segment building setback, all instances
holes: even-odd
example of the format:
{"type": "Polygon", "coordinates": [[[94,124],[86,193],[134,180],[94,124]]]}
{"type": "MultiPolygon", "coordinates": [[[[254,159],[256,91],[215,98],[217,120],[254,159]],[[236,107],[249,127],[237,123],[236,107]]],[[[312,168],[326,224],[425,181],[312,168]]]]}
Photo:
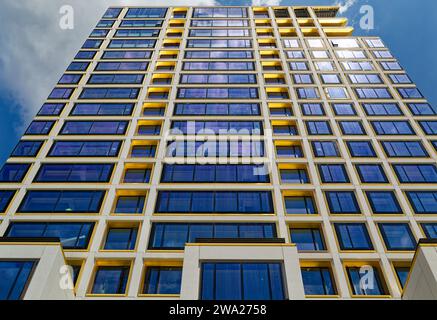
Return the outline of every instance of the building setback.
{"type": "Polygon", "coordinates": [[[354,37],[345,17],[337,17],[338,7],[280,7],[114,7],[107,10],[62,76],[0,171],[0,266],[0,299],[280,299],[363,298],[408,299],[437,299],[437,229],[436,108],[430,105],[379,37],[354,37]]]}

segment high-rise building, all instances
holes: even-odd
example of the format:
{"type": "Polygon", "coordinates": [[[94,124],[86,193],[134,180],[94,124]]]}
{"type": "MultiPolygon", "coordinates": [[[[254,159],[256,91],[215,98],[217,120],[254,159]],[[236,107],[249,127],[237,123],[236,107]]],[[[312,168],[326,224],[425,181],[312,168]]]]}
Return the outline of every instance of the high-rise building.
{"type": "Polygon", "coordinates": [[[436,113],[382,41],[376,37],[354,37],[346,18],[336,16],[339,7],[280,7],[114,7],[107,10],[66,70],[0,171],[0,299],[106,298],[231,299],[378,298],[396,299],[437,298],[437,224],[436,113]]]}

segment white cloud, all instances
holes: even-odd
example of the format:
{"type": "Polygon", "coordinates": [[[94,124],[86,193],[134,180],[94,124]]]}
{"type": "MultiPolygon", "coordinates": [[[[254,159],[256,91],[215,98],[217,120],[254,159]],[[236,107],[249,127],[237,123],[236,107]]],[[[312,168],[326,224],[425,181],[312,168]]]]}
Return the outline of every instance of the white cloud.
{"type": "MultiPolygon", "coordinates": [[[[91,0],[76,0],[72,1],[62,0],[2,0],[0,15],[0,41],[1,45],[0,58],[0,88],[20,106],[17,111],[25,123],[30,120],[35,114],[68,65],[107,7],[119,5],[147,5],[148,1],[132,0],[117,0],[113,1],[91,0]],[[59,26],[60,15],[58,10],[65,5],[71,5],[74,10],[74,30],[62,30],[59,26]]],[[[214,0],[161,0],[152,4],[155,5],[169,6],[186,5],[215,5],[214,0]]],[[[23,128],[17,128],[19,132],[23,128]]]]}
{"type": "Polygon", "coordinates": [[[280,4],[281,0],[252,0],[252,5],[255,6],[276,6],[280,4]]]}
{"type": "Polygon", "coordinates": [[[336,1],[336,5],[340,5],[339,12],[341,14],[345,13],[348,9],[356,3],[356,0],[348,0],[344,1],[336,1]]]}

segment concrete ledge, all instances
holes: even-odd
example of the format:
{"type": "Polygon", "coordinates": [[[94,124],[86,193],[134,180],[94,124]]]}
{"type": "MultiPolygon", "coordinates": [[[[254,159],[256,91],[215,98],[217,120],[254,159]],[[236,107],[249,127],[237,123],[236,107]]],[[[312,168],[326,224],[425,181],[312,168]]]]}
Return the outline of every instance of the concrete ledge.
{"type": "Polygon", "coordinates": [[[418,244],[416,250],[408,277],[403,292],[402,299],[407,300],[437,300],[437,240],[433,239],[421,239],[418,244]]]}
{"type": "Polygon", "coordinates": [[[198,300],[200,295],[201,265],[203,262],[222,261],[268,261],[279,262],[283,264],[285,292],[287,293],[287,298],[291,300],[304,299],[305,297],[298,255],[296,246],[292,244],[278,243],[191,243],[185,247],[181,288],[181,299],[198,300]]]}
{"type": "Polygon", "coordinates": [[[9,238],[6,241],[4,237],[0,239],[0,260],[32,260],[36,261],[36,265],[32,275],[30,276],[28,284],[23,297],[24,300],[71,300],[75,298],[74,291],[72,287],[72,277],[67,267],[59,239],[54,238],[46,239],[35,239],[9,238]]]}

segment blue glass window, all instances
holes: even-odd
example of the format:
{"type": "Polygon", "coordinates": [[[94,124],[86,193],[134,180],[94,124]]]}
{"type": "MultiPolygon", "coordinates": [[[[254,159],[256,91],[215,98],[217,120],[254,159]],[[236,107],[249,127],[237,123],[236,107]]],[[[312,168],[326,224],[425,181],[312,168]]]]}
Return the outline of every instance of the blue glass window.
{"type": "Polygon", "coordinates": [[[191,26],[194,27],[248,27],[249,25],[248,20],[232,19],[227,19],[229,20],[223,19],[205,19],[203,20],[197,19],[191,21],[191,26]]]}
{"type": "Polygon", "coordinates": [[[178,83],[185,84],[255,84],[257,83],[255,74],[182,74],[180,78],[180,82],[178,83]]]}
{"type": "Polygon", "coordinates": [[[403,99],[420,99],[424,98],[424,97],[420,91],[416,88],[397,88],[397,90],[400,95],[403,99]]]}
{"type": "Polygon", "coordinates": [[[172,157],[182,157],[186,156],[190,157],[194,156],[209,157],[213,158],[220,156],[240,157],[247,156],[260,157],[264,156],[264,145],[262,141],[233,141],[222,141],[218,143],[210,141],[205,142],[201,141],[173,141],[168,144],[167,152],[167,156],[172,157]]]}
{"type": "Polygon", "coordinates": [[[125,134],[128,125],[128,121],[65,121],[65,122],[61,130],[61,134],[66,135],[99,135],[103,134],[110,135],[120,135],[125,134]]]}
{"type": "Polygon", "coordinates": [[[372,209],[373,213],[380,214],[400,213],[402,212],[399,204],[394,193],[391,191],[365,191],[369,202],[372,209]]]}
{"type": "Polygon", "coordinates": [[[345,168],[343,164],[319,164],[318,167],[322,182],[325,183],[349,183],[349,178],[345,168]]]}
{"type": "Polygon", "coordinates": [[[374,70],[374,68],[371,62],[367,61],[360,61],[362,62],[356,61],[344,61],[346,62],[342,62],[342,65],[344,70],[361,71],[369,71],[374,70]]]}
{"type": "Polygon", "coordinates": [[[388,183],[388,180],[381,165],[377,164],[357,164],[356,167],[358,173],[361,181],[363,183],[388,183]]]}
{"type": "Polygon", "coordinates": [[[126,288],[129,275],[130,268],[127,266],[99,266],[96,272],[91,294],[106,294],[110,295],[119,294],[123,294],[126,292],[126,288]]]}
{"type": "Polygon", "coordinates": [[[397,84],[408,84],[412,83],[412,81],[407,74],[388,74],[389,77],[392,82],[392,83],[397,84]]]}
{"type": "Polygon", "coordinates": [[[335,214],[354,213],[360,213],[360,209],[354,192],[350,191],[327,191],[325,193],[327,200],[330,212],[335,214]]]}
{"type": "MultiPolygon", "coordinates": [[[[276,135],[298,135],[298,131],[296,126],[294,125],[274,125],[273,128],[273,133],[276,135]]],[[[277,150],[282,149],[278,145],[277,150]]]]}
{"type": "Polygon", "coordinates": [[[317,208],[314,202],[314,199],[310,196],[286,196],[284,199],[286,211],[287,214],[317,214],[317,208]]]}
{"type": "Polygon", "coordinates": [[[437,192],[433,191],[407,191],[406,194],[411,205],[413,209],[416,214],[437,214],[437,192]]]}
{"type": "Polygon", "coordinates": [[[342,83],[342,82],[338,74],[321,74],[320,77],[323,83],[326,84],[338,84],[342,83]]]}
{"type": "Polygon", "coordinates": [[[307,129],[308,133],[311,135],[331,135],[332,133],[329,123],[326,121],[307,121],[305,122],[307,129]]]}
{"type": "Polygon", "coordinates": [[[322,251],[326,250],[326,248],[321,230],[318,228],[291,228],[290,230],[291,242],[296,244],[298,251],[322,251]]]}
{"type": "Polygon", "coordinates": [[[91,33],[89,37],[92,38],[97,38],[101,37],[102,38],[106,37],[109,31],[109,29],[94,29],[91,33]]]}
{"type": "Polygon", "coordinates": [[[322,104],[318,103],[305,103],[300,105],[303,114],[309,116],[318,116],[325,115],[325,113],[323,109],[322,104]]]}
{"type": "Polygon", "coordinates": [[[143,196],[120,196],[117,198],[117,202],[115,208],[115,213],[128,214],[140,214],[143,212],[145,201],[145,197],[143,196]]]}
{"type": "Polygon", "coordinates": [[[431,135],[436,135],[437,133],[437,121],[419,121],[419,123],[422,129],[426,134],[431,135]]]}
{"type": "Polygon", "coordinates": [[[413,114],[414,115],[424,115],[422,116],[431,115],[436,115],[437,113],[437,111],[435,107],[427,103],[408,103],[407,105],[410,110],[413,114]]]}
{"type": "Polygon", "coordinates": [[[212,104],[196,103],[176,103],[175,108],[174,115],[206,115],[210,116],[225,115],[241,116],[248,115],[260,115],[260,109],[259,104],[253,103],[245,103],[225,104],[227,103],[220,104],[210,103],[212,104]]]}
{"type": "Polygon", "coordinates": [[[376,131],[376,134],[383,135],[414,135],[414,131],[413,130],[408,122],[409,121],[371,121],[372,126],[374,131],[376,131]]]}
{"type": "Polygon", "coordinates": [[[334,111],[335,115],[340,116],[349,116],[356,115],[356,112],[352,104],[344,103],[335,103],[331,105],[334,111]]]}
{"type": "Polygon", "coordinates": [[[79,222],[21,222],[15,221],[11,222],[6,232],[6,237],[31,238],[49,238],[54,237],[60,239],[63,249],[87,249],[95,223],[79,222]]]}
{"type": "Polygon", "coordinates": [[[281,158],[300,158],[304,157],[302,148],[299,146],[276,146],[276,152],[278,157],[281,158]]]}
{"type": "Polygon", "coordinates": [[[142,84],[144,77],[144,75],[140,74],[92,74],[87,83],[92,84],[142,84]]]}
{"type": "Polygon", "coordinates": [[[334,224],[340,247],[341,250],[373,250],[373,246],[371,241],[365,224],[361,223],[336,223],[334,224]]]}
{"type": "Polygon", "coordinates": [[[189,39],[187,42],[187,48],[251,48],[252,44],[251,40],[235,39],[222,39],[224,40],[214,39],[211,40],[207,39],[189,39]]]}
{"type": "Polygon", "coordinates": [[[244,135],[246,134],[259,135],[263,133],[262,122],[258,121],[210,121],[191,120],[187,121],[172,121],[171,128],[173,134],[222,134],[220,133],[233,134],[244,135]]]}
{"type": "Polygon", "coordinates": [[[347,267],[347,271],[352,290],[353,295],[364,295],[368,296],[379,295],[386,295],[386,290],[382,283],[380,274],[378,268],[370,266],[371,270],[362,270],[358,267],[347,267]],[[367,285],[371,283],[374,285],[367,285]]]}
{"type": "Polygon", "coordinates": [[[394,267],[396,275],[402,288],[404,288],[410,271],[410,268],[408,267],[402,267],[396,266],[394,267]]]}
{"type": "Polygon", "coordinates": [[[268,182],[270,181],[268,173],[263,173],[263,166],[251,165],[193,165],[171,164],[164,164],[162,173],[161,182],[187,182],[185,183],[193,182],[232,183],[230,182],[239,183],[251,183],[268,182]]]}
{"type": "Polygon", "coordinates": [[[36,156],[40,149],[43,143],[43,141],[39,140],[20,140],[18,144],[15,147],[12,153],[11,152],[11,157],[32,157],[36,156]]]}
{"type": "Polygon", "coordinates": [[[376,157],[376,154],[374,150],[370,141],[346,141],[347,145],[349,149],[349,151],[353,157],[376,157]]]}
{"type": "Polygon", "coordinates": [[[337,157],[339,156],[339,152],[336,141],[312,141],[312,146],[313,152],[316,157],[337,157]]]}
{"type": "Polygon", "coordinates": [[[203,263],[201,273],[201,300],[285,300],[285,293],[283,283],[282,267],[280,263],[203,263]]]}
{"type": "Polygon", "coordinates": [[[383,51],[377,50],[373,51],[372,52],[375,57],[375,58],[384,59],[389,58],[393,58],[393,56],[390,51],[386,50],[381,50],[383,51]]]}
{"type": "Polygon", "coordinates": [[[421,223],[422,227],[427,238],[432,239],[437,239],[437,223],[421,223]]]}
{"type": "Polygon", "coordinates": [[[117,18],[119,15],[122,9],[120,8],[108,8],[105,13],[104,12],[103,18],[117,18]]]}
{"type": "Polygon", "coordinates": [[[156,37],[159,35],[160,31],[159,29],[118,29],[115,34],[114,36],[115,38],[120,37],[156,37]]]}
{"type": "Polygon", "coordinates": [[[86,71],[87,69],[90,64],[90,62],[73,62],[67,67],[67,71],[86,71]]]}
{"type": "Polygon", "coordinates": [[[383,83],[383,82],[381,78],[378,74],[349,74],[348,76],[352,84],[379,84],[383,83]]]}
{"type": "Polygon", "coordinates": [[[143,71],[147,70],[148,64],[148,62],[99,62],[96,67],[95,71],[143,71]]]}
{"type": "Polygon", "coordinates": [[[76,55],[74,59],[81,60],[89,60],[93,59],[97,51],[79,51],[76,55]]]}
{"type": "Polygon", "coordinates": [[[131,157],[135,157],[133,158],[140,157],[154,157],[156,152],[156,145],[136,145],[138,146],[133,146],[131,152],[131,157]]]}
{"type": "Polygon", "coordinates": [[[185,59],[253,59],[253,51],[243,50],[222,51],[220,50],[192,50],[190,51],[185,51],[185,59]]]}
{"type": "Polygon", "coordinates": [[[362,105],[365,111],[368,116],[376,116],[401,115],[403,114],[398,105],[399,104],[393,103],[364,103],[362,105]]]}
{"type": "Polygon", "coordinates": [[[138,229],[136,228],[110,228],[107,233],[104,248],[104,250],[131,250],[135,249],[138,229]]]}
{"type": "Polygon", "coordinates": [[[424,164],[420,165],[410,164],[394,164],[393,168],[398,178],[401,183],[437,183],[437,170],[434,164],[424,164]]]}
{"type": "Polygon", "coordinates": [[[296,183],[301,184],[310,183],[309,178],[306,170],[304,169],[281,169],[280,171],[281,181],[284,183],[296,183]]]}
{"type": "Polygon", "coordinates": [[[152,51],[139,51],[141,50],[131,51],[127,50],[123,51],[116,51],[112,50],[114,51],[105,51],[102,56],[102,59],[150,59],[152,55],[152,51]]]}
{"type": "Polygon", "coordinates": [[[332,99],[345,99],[349,98],[349,95],[344,87],[325,87],[324,90],[326,94],[327,98],[332,99]]]}
{"type": "Polygon", "coordinates": [[[111,40],[108,46],[108,48],[154,48],[156,43],[156,40],[152,39],[125,39],[121,40],[117,39],[115,40],[111,40]]]}
{"type": "Polygon", "coordinates": [[[319,94],[317,88],[310,88],[306,87],[308,88],[298,88],[296,89],[297,95],[299,99],[317,99],[319,98],[319,94]]]}
{"type": "Polygon", "coordinates": [[[246,8],[236,7],[217,7],[213,8],[213,7],[208,8],[202,7],[204,8],[194,8],[193,13],[193,18],[244,18],[248,17],[247,10],[246,8]]]}
{"type": "Polygon", "coordinates": [[[92,39],[87,39],[82,46],[83,49],[96,49],[100,48],[101,45],[103,41],[102,40],[92,39]]]}
{"type": "Polygon", "coordinates": [[[391,94],[387,88],[357,88],[355,89],[354,89],[359,99],[389,99],[393,98],[391,94]]]}
{"type": "Polygon", "coordinates": [[[339,124],[343,134],[346,135],[364,135],[365,133],[365,131],[360,121],[340,121],[339,124]]]}
{"type": "Polygon", "coordinates": [[[121,27],[130,27],[128,28],[137,27],[158,27],[162,26],[163,20],[122,20],[120,26],[121,27]]]}
{"type": "Polygon", "coordinates": [[[84,190],[78,191],[62,190],[54,191],[56,190],[28,190],[19,207],[18,212],[34,213],[38,213],[42,212],[47,213],[99,213],[105,192],[106,191],[84,190]]]}
{"type": "Polygon", "coordinates": [[[15,190],[0,190],[0,213],[4,213],[5,212],[13,197],[15,193],[15,190]]]}
{"type": "Polygon", "coordinates": [[[126,116],[131,115],[134,107],[134,103],[76,103],[70,115],[77,116],[87,116],[91,115],[106,116],[116,116],[114,115],[122,116],[126,116]]]}
{"type": "Polygon", "coordinates": [[[109,182],[114,166],[113,164],[61,164],[44,163],[41,166],[33,182],[109,182]]]}
{"type": "Polygon", "coordinates": [[[25,133],[25,135],[47,135],[50,131],[54,125],[55,121],[32,121],[25,133]]]}
{"type": "Polygon", "coordinates": [[[0,300],[18,300],[22,299],[25,293],[25,289],[29,281],[35,266],[37,262],[33,261],[0,261],[0,279],[2,279],[0,282],[0,300]]]}
{"type": "Polygon", "coordinates": [[[285,51],[287,58],[292,59],[304,59],[305,57],[305,55],[303,51],[299,50],[294,50],[292,51],[285,51]]]}
{"type": "Polygon", "coordinates": [[[429,157],[427,152],[420,141],[381,141],[382,145],[386,153],[390,157],[429,157]]]}
{"type": "Polygon", "coordinates": [[[264,191],[159,191],[155,209],[156,213],[240,213],[244,214],[267,213],[273,213],[272,196],[270,192],[264,191]]]}
{"type": "Polygon", "coordinates": [[[126,14],[125,18],[164,18],[166,14],[167,10],[167,8],[129,8],[127,13],[126,14]]]}
{"type": "Polygon", "coordinates": [[[62,111],[65,105],[66,104],[61,104],[45,103],[41,108],[38,113],[38,116],[54,116],[59,115],[62,111]]]}
{"type": "Polygon", "coordinates": [[[251,36],[251,33],[249,29],[220,29],[216,28],[218,29],[190,29],[189,32],[189,37],[247,37],[251,36]]]}
{"type": "Polygon", "coordinates": [[[220,239],[224,238],[233,239],[247,238],[266,239],[277,238],[275,225],[270,223],[217,223],[213,224],[209,223],[194,223],[190,224],[184,223],[156,223],[152,225],[151,236],[149,242],[149,249],[160,249],[183,250],[186,242],[194,243],[199,238],[209,238],[220,239]]]}
{"type": "Polygon", "coordinates": [[[230,70],[228,71],[235,70],[255,70],[255,66],[253,62],[226,62],[216,61],[210,62],[206,61],[204,62],[185,62],[182,69],[185,70],[195,71],[196,70],[230,70]]]}
{"type": "Polygon", "coordinates": [[[127,169],[124,176],[123,181],[125,183],[148,183],[150,179],[151,171],[151,169],[147,168],[145,169],[127,169]]]}
{"type": "Polygon", "coordinates": [[[161,131],[161,126],[159,125],[139,125],[138,127],[137,134],[140,135],[159,135],[161,131]]]}
{"type": "Polygon", "coordinates": [[[118,154],[120,149],[121,143],[120,141],[55,141],[50,151],[49,152],[49,156],[54,157],[116,157],[118,154]]]}
{"type": "Polygon", "coordinates": [[[306,62],[289,62],[289,66],[290,70],[295,71],[304,71],[309,70],[308,65],[306,62]]]}
{"type": "Polygon", "coordinates": [[[96,27],[101,28],[108,28],[112,27],[115,22],[115,20],[100,20],[97,25],[96,27]]]}
{"type": "Polygon", "coordinates": [[[293,74],[293,80],[295,84],[313,84],[314,82],[314,81],[311,74],[302,74],[298,73],[300,74],[293,74]]]}
{"type": "Polygon", "coordinates": [[[304,287],[305,295],[336,295],[336,289],[335,285],[330,269],[325,267],[320,268],[318,267],[311,267],[309,268],[301,268],[302,279],[304,287]]]}
{"type": "Polygon", "coordinates": [[[258,99],[258,88],[179,88],[178,90],[177,97],[181,99],[258,99]]]}
{"type": "Polygon", "coordinates": [[[144,287],[143,294],[171,294],[176,295],[180,293],[181,280],[182,276],[182,267],[147,267],[146,271],[144,287]]]}
{"type": "Polygon", "coordinates": [[[137,99],[139,92],[140,88],[84,88],[80,95],[80,99],[137,99]]]}
{"type": "Polygon", "coordinates": [[[416,242],[408,224],[406,223],[380,223],[378,225],[385,243],[387,250],[414,250],[416,246],[416,242]]]}
{"type": "Polygon", "coordinates": [[[29,168],[30,168],[30,164],[9,163],[5,163],[1,169],[0,172],[0,182],[21,182],[26,174],[29,168]]]}
{"type": "Polygon", "coordinates": [[[64,74],[60,79],[58,82],[58,84],[77,84],[80,80],[82,78],[82,74],[64,74]]]}

